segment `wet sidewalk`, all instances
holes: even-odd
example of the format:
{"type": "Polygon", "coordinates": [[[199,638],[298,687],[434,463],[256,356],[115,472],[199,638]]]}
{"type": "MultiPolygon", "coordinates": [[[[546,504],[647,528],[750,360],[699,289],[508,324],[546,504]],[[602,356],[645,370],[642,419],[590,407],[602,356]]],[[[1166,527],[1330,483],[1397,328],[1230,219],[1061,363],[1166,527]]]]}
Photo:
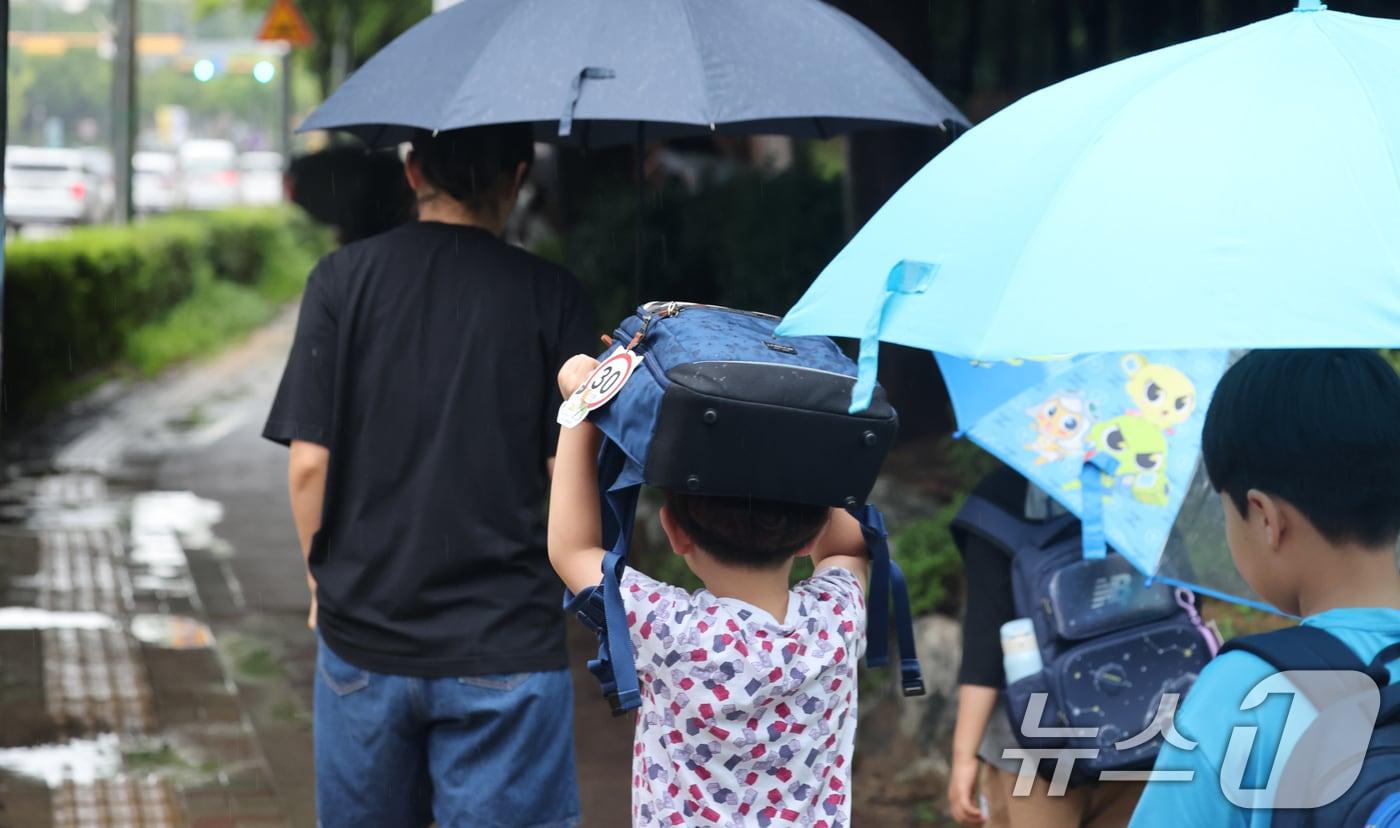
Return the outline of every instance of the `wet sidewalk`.
{"type": "MultiPolygon", "coordinates": [[[[315,820],[310,708],[316,641],[305,625],[308,598],[285,494],[285,451],[257,437],[290,341],[294,317],[288,315],[220,358],[150,384],[111,392],[99,411],[53,445],[45,461],[24,463],[0,494],[0,828],[54,826],[314,826],[315,820]]],[[[576,675],[580,780],[587,826],[615,826],[627,823],[631,728],[628,721],[611,719],[582,665],[592,642],[575,623],[570,625],[576,675]]]]}

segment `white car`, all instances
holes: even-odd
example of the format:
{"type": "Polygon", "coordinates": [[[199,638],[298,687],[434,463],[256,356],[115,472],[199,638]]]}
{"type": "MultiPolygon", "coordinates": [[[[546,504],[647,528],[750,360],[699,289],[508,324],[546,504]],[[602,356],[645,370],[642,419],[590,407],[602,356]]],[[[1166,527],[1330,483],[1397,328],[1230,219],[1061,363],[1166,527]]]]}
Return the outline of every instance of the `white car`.
{"type": "Polygon", "coordinates": [[[6,224],[17,227],[29,224],[66,224],[95,223],[109,218],[112,204],[110,176],[104,173],[100,157],[90,150],[13,146],[6,149],[4,177],[5,188],[4,205],[6,224]]]}
{"type": "Polygon", "coordinates": [[[197,139],[184,142],[179,149],[179,165],[183,175],[185,205],[193,209],[217,209],[236,205],[241,199],[240,179],[237,150],[232,142],[219,139],[197,139]]]}
{"type": "Polygon", "coordinates": [[[173,211],[182,206],[183,198],[178,159],[172,152],[140,151],[132,156],[133,180],[133,205],[136,212],[145,215],[173,211]]]}
{"type": "Polygon", "coordinates": [[[243,203],[257,205],[280,203],[284,199],[283,178],[284,162],[281,153],[268,151],[250,151],[242,154],[240,158],[241,178],[241,196],[243,203]]]}

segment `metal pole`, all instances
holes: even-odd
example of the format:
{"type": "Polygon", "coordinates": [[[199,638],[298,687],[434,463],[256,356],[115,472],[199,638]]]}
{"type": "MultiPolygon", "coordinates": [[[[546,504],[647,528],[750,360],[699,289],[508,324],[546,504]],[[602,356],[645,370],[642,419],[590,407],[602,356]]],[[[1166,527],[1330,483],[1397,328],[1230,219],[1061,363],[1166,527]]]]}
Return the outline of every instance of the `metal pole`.
{"type": "Polygon", "coordinates": [[[637,125],[634,152],[637,208],[634,226],[634,300],[639,306],[643,301],[643,253],[645,226],[645,173],[644,122],[638,120],[637,125]]]}
{"type": "MultiPolygon", "coordinates": [[[[3,341],[4,327],[3,323],[4,313],[4,239],[0,236],[0,415],[8,408],[8,402],[3,381],[4,352],[3,341]]],[[[9,1],[0,2],[0,16],[4,16],[0,24],[0,65],[8,68],[9,1]]],[[[7,132],[7,117],[0,117],[0,170],[3,170],[8,137],[7,132]]],[[[8,113],[8,71],[0,81],[0,112],[8,113]]],[[[4,233],[6,228],[4,220],[4,187],[0,185],[0,233],[4,233]]]]}
{"type": "Polygon", "coordinates": [[[136,80],[137,65],[136,44],[137,22],[137,0],[114,0],[116,31],[116,47],[113,68],[113,128],[112,147],[115,193],[114,221],[119,224],[129,224],[133,215],[131,158],[135,145],[137,113],[136,80]]]}
{"type": "Polygon", "coordinates": [[[285,46],[281,59],[281,90],[279,136],[281,153],[283,158],[284,170],[289,169],[292,155],[292,119],[293,115],[292,86],[292,51],[290,46],[285,46]]]}

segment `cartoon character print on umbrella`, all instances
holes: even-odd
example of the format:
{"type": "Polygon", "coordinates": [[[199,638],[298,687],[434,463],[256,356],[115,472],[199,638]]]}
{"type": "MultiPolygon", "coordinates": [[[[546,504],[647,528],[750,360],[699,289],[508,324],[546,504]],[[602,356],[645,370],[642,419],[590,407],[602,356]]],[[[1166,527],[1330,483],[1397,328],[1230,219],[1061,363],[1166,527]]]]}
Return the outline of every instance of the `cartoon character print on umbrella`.
{"type": "MultiPolygon", "coordinates": [[[[1138,502],[1153,506],[1166,506],[1169,502],[1167,469],[1167,438],[1160,427],[1141,416],[1129,414],[1111,419],[1097,425],[1090,432],[1088,438],[1090,449],[1085,455],[1086,460],[1101,452],[1111,456],[1117,463],[1117,471],[1114,475],[1103,474],[1104,485],[1110,489],[1119,484],[1128,486],[1132,495],[1138,502]]],[[[1075,480],[1065,488],[1077,488],[1079,484],[1075,480]]]]}
{"type": "Polygon", "coordinates": [[[1179,369],[1163,363],[1151,363],[1141,353],[1129,353],[1122,358],[1121,364],[1128,377],[1126,390],[1136,407],[1127,413],[1140,416],[1172,434],[1175,427],[1187,421],[1196,409],[1196,391],[1194,383],[1179,369]]]}
{"type": "Polygon", "coordinates": [[[1085,440],[1093,424],[1094,406],[1085,400],[1081,394],[1070,392],[1059,392],[1042,403],[1029,409],[1027,413],[1032,419],[1032,428],[1036,437],[1024,447],[1037,453],[1035,464],[1041,465],[1066,459],[1082,457],[1085,451],[1085,440]]]}

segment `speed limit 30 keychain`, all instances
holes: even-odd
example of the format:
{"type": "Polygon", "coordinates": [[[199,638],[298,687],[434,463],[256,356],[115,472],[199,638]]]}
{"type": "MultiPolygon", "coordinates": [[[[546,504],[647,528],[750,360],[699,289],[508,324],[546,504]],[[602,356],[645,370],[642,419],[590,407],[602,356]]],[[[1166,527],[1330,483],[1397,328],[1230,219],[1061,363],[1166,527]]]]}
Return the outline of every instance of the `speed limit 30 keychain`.
{"type": "Polygon", "coordinates": [[[572,428],[584,420],[590,412],[605,405],[618,394],[645,357],[620,346],[604,358],[578,389],[560,406],[556,421],[563,427],[572,428]]]}

